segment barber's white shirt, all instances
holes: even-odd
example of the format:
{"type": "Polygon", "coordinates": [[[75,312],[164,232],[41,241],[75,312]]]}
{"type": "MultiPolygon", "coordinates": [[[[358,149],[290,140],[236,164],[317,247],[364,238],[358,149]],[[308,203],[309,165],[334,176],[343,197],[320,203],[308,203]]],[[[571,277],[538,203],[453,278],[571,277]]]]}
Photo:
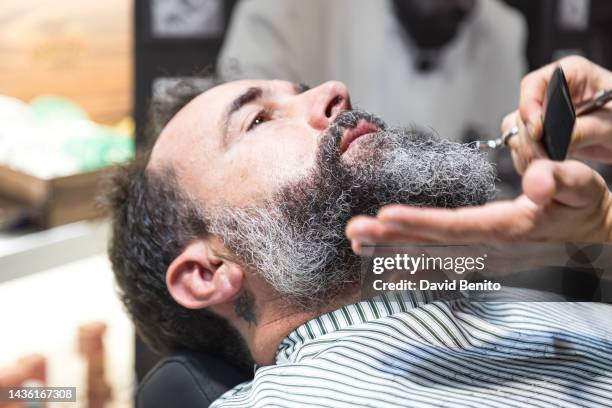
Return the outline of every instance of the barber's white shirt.
{"type": "Polygon", "coordinates": [[[477,303],[459,299],[450,300],[424,292],[397,292],[347,306],[320,316],[295,329],[281,342],[276,355],[276,364],[259,368],[253,380],[235,387],[213,403],[210,407],[296,407],[484,407],[612,407],[612,307],[606,304],[546,302],[523,302],[516,298],[511,301],[492,303],[477,303]]]}
{"type": "Polygon", "coordinates": [[[391,124],[402,125],[413,123],[434,129],[444,137],[459,140],[467,128],[478,127],[493,137],[497,136],[503,115],[517,108],[520,79],[525,71],[524,53],[525,25],[521,15],[498,0],[480,0],[470,17],[453,40],[439,52],[437,68],[429,72],[419,72],[414,65],[419,53],[394,15],[392,3],[387,0],[244,0],[238,4],[221,55],[219,69],[229,77],[272,79],[276,78],[317,85],[328,80],[341,80],[348,85],[355,106],[377,113],[391,124]],[[227,68],[239,63],[238,72],[227,68]]]}

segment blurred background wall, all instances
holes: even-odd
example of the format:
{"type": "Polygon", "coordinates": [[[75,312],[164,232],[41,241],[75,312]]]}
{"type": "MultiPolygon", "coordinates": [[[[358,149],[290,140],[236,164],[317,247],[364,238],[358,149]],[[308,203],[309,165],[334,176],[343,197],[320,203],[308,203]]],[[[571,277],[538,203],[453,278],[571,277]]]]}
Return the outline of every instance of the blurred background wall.
{"type": "Polygon", "coordinates": [[[62,95],[74,101],[87,111],[92,119],[111,124],[132,112],[132,31],[131,2],[126,0],[108,0],[97,2],[77,0],[3,0],[0,10],[0,93],[27,101],[42,94],[62,95]]]}

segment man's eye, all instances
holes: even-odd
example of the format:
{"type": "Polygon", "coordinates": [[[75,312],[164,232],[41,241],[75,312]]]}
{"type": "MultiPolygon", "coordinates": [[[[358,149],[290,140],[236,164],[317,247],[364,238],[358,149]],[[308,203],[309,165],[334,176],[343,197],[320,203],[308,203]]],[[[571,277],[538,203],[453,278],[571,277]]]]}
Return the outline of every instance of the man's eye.
{"type": "Polygon", "coordinates": [[[259,125],[269,120],[270,120],[269,114],[267,112],[263,111],[259,113],[258,113],[249,126],[247,130],[248,131],[252,130],[253,129],[259,125]]]}

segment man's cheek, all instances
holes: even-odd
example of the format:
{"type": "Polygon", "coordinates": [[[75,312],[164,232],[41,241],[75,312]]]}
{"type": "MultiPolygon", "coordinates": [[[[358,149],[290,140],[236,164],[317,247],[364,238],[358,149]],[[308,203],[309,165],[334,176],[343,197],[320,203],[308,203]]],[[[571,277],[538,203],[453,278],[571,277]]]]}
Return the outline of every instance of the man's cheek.
{"type": "Polygon", "coordinates": [[[311,172],[315,164],[315,156],[313,153],[301,151],[297,149],[289,149],[284,151],[276,153],[269,163],[269,175],[277,181],[276,185],[296,180],[297,178],[302,177],[311,172]]]}
{"type": "Polygon", "coordinates": [[[286,151],[272,151],[269,149],[253,151],[249,157],[235,158],[228,163],[228,167],[222,178],[216,180],[217,189],[221,195],[227,197],[232,203],[249,203],[262,201],[268,199],[282,186],[307,174],[314,164],[313,158],[309,155],[290,150],[286,151]]]}
{"type": "Polygon", "coordinates": [[[296,174],[301,174],[305,171],[313,168],[315,162],[317,147],[315,140],[303,138],[287,138],[271,145],[266,147],[266,151],[272,154],[269,162],[279,175],[285,174],[289,176],[296,174]]]}

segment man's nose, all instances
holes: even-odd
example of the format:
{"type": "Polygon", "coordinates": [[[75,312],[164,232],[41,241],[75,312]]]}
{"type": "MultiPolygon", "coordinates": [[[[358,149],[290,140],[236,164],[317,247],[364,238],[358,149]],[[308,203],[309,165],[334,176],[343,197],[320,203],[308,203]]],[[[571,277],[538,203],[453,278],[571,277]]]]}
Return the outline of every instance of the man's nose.
{"type": "Polygon", "coordinates": [[[318,130],[325,130],[340,112],[351,109],[349,94],[346,85],[338,81],[328,81],[304,93],[305,98],[303,99],[308,117],[308,123],[314,128],[318,130]]]}

